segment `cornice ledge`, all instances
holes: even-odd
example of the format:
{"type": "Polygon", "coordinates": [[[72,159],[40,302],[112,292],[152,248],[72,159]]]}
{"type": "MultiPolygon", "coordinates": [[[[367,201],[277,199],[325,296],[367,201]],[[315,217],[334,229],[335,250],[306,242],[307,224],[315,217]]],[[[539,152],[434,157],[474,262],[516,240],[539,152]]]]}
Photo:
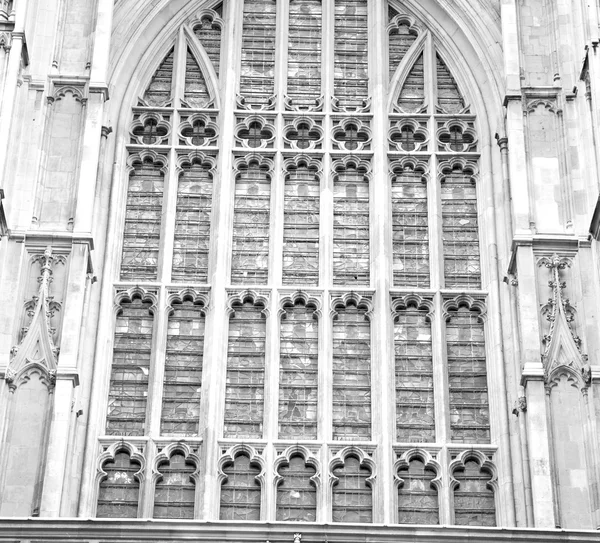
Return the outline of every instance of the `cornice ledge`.
{"type": "Polygon", "coordinates": [[[89,233],[40,231],[20,230],[15,229],[10,231],[9,239],[12,241],[23,243],[28,247],[36,248],[41,247],[45,248],[50,245],[55,249],[71,249],[72,245],[79,244],[87,245],[90,252],[94,249],[94,237],[89,233]]]}
{"type": "Polygon", "coordinates": [[[532,381],[545,381],[545,374],[544,367],[541,362],[535,363],[529,362],[524,365],[522,372],[521,379],[521,386],[526,386],[527,382],[532,381]]]}
{"type": "Polygon", "coordinates": [[[61,369],[60,364],[57,368],[56,376],[56,380],[72,381],[73,385],[73,389],[74,388],[80,385],[79,373],[77,368],[67,367],[61,369]]]}
{"type": "Polygon", "coordinates": [[[523,97],[522,92],[519,90],[515,89],[513,90],[507,90],[503,100],[503,107],[507,107],[510,102],[517,101],[522,101],[523,97]]]}
{"type": "Polygon", "coordinates": [[[519,248],[524,247],[533,248],[534,253],[547,254],[552,254],[556,253],[566,256],[575,256],[578,250],[582,247],[589,247],[589,241],[587,237],[576,236],[571,234],[536,234],[534,235],[518,235],[514,236],[511,244],[511,249],[508,270],[508,275],[513,275],[517,273],[516,264],[516,259],[519,248]]]}
{"type": "Polygon", "coordinates": [[[104,101],[108,101],[110,98],[109,92],[109,88],[106,82],[90,82],[88,89],[88,94],[100,94],[103,100],[104,101]]]}

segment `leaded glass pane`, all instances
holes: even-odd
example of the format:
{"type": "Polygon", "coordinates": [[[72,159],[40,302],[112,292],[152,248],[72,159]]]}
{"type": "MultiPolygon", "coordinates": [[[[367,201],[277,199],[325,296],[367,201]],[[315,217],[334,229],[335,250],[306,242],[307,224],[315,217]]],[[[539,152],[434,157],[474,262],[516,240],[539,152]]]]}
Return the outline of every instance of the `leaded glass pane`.
{"type": "Polygon", "coordinates": [[[338,479],[333,488],[332,516],[333,522],[356,523],[372,523],[372,491],[366,480],[372,475],[369,469],[361,466],[358,458],[351,456],[345,459],[344,465],[333,470],[333,475],[338,479]]]}
{"type": "Polygon", "coordinates": [[[129,177],[125,215],[125,224],[123,238],[123,248],[121,268],[121,280],[157,280],[164,182],[163,164],[154,162],[149,157],[141,161],[136,161],[129,177]]]}
{"type": "Polygon", "coordinates": [[[430,284],[428,211],[427,186],[423,181],[421,172],[408,168],[394,177],[392,184],[392,200],[394,285],[400,287],[418,287],[427,288],[430,284]]]}
{"type": "Polygon", "coordinates": [[[406,310],[399,311],[395,321],[394,332],[396,387],[396,439],[400,442],[435,442],[435,424],[431,325],[428,321],[427,312],[411,308],[406,310]]]}
{"type": "Polygon", "coordinates": [[[261,306],[257,307],[248,302],[240,306],[236,306],[234,315],[230,318],[226,386],[224,436],[240,438],[262,438],[263,427],[266,325],[261,306]]]}
{"type": "Polygon", "coordinates": [[[251,107],[263,107],[267,105],[270,97],[274,95],[275,44],[276,40],[276,0],[244,0],[243,26],[242,33],[242,53],[240,79],[240,93],[244,98],[247,105],[251,107]]]}
{"type": "Polygon", "coordinates": [[[287,93],[291,100],[294,107],[305,109],[315,106],[317,101],[321,95],[321,36],[322,14],[321,0],[291,0],[289,7],[289,21],[288,82],[287,93]]]}
{"type": "Polygon", "coordinates": [[[458,168],[444,177],[442,185],[442,208],[444,267],[447,288],[472,288],[476,289],[481,287],[481,270],[480,261],[476,186],[470,175],[458,168]]]}
{"type": "Polygon", "coordinates": [[[399,470],[398,476],[402,479],[402,483],[399,487],[398,494],[398,523],[405,524],[435,525],[439,523],[439,516],[437,491],[432,487],[431,483],[437,476],[434,470],[426,467],[422,460],[416,458],[410,461],[409,466],[399,470]]]}
{"type": "Polygon", "coordinates": [[[282,466],[279,470],[279,474],[283,479],[277,490],[277,521],[312,522],[316,521],[316,506],[317,502],[316,487],[311,478],[315,475],[316,471],[313,467],[306,465],[304,459],[300,456],[295,456],[290,459],[289,465],[282,466]]]}
{"type": "Polygon", "coordinates": [[[369,184],[364,174],[355,168],[351,166],[339,171],[334,183],[334,242],[333,253],[334,285],[359,285],[370,286],[370,241],[369,218],[369,184]]]}
{"type": "Polygon", "coordinates": [[[370,348],[370,323],[367,319],[364,311],[352,306],[337,309],[338,314],[333,323],[333,437],[337,440],[369,440],[371,435],[371,371],[370,348]]]}
{"type": "Polygon", "coordinates": [[[140,436],[144,435],[152,340],[153,316],[150,312],[151,304],[135,298],[131,301],[122,301],[116,324],[108,401],[108,410],[106,428],[106,435],[140,436]]]}
{"type": "Polygon", "coordinates": [[[368,52],[368,31],[367,0],[335,0],[335,29],[334,33],[335,47],[334,72],[334,94],[338,101],[339,107],[354,110],[365,106],[369,95],[368,52]]]}
{"type": "Polygon", "coordinates": [[[453,476],[459,483],[454,492],[455,525],[471,526],[496,526],[495,502],[493,490],[488,485],[492,476],[482,470],[476,460],[470,460],[465,463],[464,469],[455,470],[453,476]]]}
{"type": "Polygon", "coordinates": [[[191,477],[195,469],[194,463],[186,463],[185,456],[181,453],[175,452],[168,461],[159,466],[159,472],[161,476],[157,481],[155,488],[154,501],[154,518],[175,519],[194,519],[195,485],[191,477]]]}
{"type": "Polygon", "coordinates": [[[129,453],[122,451],[116,453],[114,459],[103,464],[102,469],[107,475],[100,483],[98,493],[97,518],[137,518],[139,491],[139,483],[134,475],[140,470],[140,465],[131,459],[129,453]]]}
{"type": "Polygon", "coordinates": [[[484,331],[484,326],[478,313],[471,311],[466,308],[460,308],[459,310],[450,312],[450,318],[446,326],[447,350],[450,394],[450,420],[452,441],[470,443],[490,443],[490,428],[484,331]]]}
{"type": "Polygon", "coordinates": [[[280,357],[279,425],[279,437],[283,439],[316,439],[317,435],[318,362],[318,322],[315,317],[312,309],[299,304],[293,307],[287,308],[281,322],[280,357]]]}
{"type": "Polygon", "coordinates": [[[265,171],[255,163],[240,172],[236,181],[233,236],[232,267],[232,283],[266,284],[268,277],[269,239],[270,217],[270,181],[265,171]]]}
{"type": "Polygon", "coordinates": [[[168,322],[164,378],[163,387],[163,401],[161,419],[161,435],[198,436],[202,379],[202,370],[204,339],[204,323],[203,308],[188,301],[182,304],[175,304],[168,322]]]}
{"type": "Polygon", "coordinates": [[[245,455],[238,455],[233,463],[223,469],[226,479],[222,484],[220,500],[220,520],[236,520],[253,521],[260,520],[261,490],[260,484],[256,479],[260,472],[260,468],[252,464],[249,457],[245,455]]]}

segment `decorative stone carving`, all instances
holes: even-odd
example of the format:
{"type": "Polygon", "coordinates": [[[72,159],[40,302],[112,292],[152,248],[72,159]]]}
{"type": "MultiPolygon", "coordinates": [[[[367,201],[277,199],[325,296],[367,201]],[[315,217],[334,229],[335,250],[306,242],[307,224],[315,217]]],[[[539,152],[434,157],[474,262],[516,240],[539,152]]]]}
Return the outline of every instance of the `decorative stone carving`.
{"type": "Polygon", "coordinates": [[[13,392],[17,387],[21,379],[26,378],[28,373],[35,370],[44,378],[49,388],[53,388],[55,381],[59,350],[53,339],[54,331],[50,322],[54,312],[61,307],[50,295],[50,286],[52,281],[53,267],[58,264],[63,264],[67,261],[64,256],[54,254],[51,246],[48,246],[43,254],[34,256],[32,261],[40,265],[39,287],[38,294],[26,306],[31,316],[31,321],[19,345],[12,350],[13,356],[5,375],[5,379],[13,392]]]}
{"type": "Polygon", "coordinates": [[[582,351],[582,342],[575,330],[574,325],[576,310],[565,296],[566,281],[561,277],[571,265],[571,259],[554,254],[550,257],[544,257],[538,260],[538,266],[545,266],[550,272],[551,278],[547,285],[552,289],[552,295],[548,302],[542,306],[541,313],[549,323],[549,329],[543,336],[542,341],[545,347],[542,357],[542,361],[547,384],[552,380],[552,374],[561,367],[569,367],[582,376],[584,382],[588,373],[585,368],[587,364],[587,358],[582,351]]]}

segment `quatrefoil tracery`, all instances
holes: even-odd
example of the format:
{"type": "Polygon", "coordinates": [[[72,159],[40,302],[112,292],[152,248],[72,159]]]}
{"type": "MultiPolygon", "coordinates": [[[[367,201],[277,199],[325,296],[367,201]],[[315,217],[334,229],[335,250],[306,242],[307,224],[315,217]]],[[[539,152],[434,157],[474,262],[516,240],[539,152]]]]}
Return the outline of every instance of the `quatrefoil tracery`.
{"type": "Polygon", "coordinates": [[[477,150],[477,136],[472,122],[468,122],[460,120],[450,120],[445,123],[440,125],[437,130],[438,148],[439,151],[454,152],[471,152],[477,150]]]}
{"type": "Polygon", "coordinates": [[[238,142],[244,147],[256,149],[270,147],[275,139],[275,131],[273,125],[261,116],[251,116],[238,123],[236,133],[238,142]]]}
{"type": "Polygon", "coordinates": [[[429,137],[426,128],[426,123],[407,119],[394,123],[389,131],[388,138],[389,143],[392,150],[407,152],[411,152],[426,151],[429,137]]]}
{"type": "Polygon", "coordinates": [[[218,126],[209,116],[202,114],[197,114],[183,119],[180,128],[180,143],[195,146],[207,146],[216,144],[218,126]]]}
{"type": "Polygon", "coordinates": [[[304,117],[294,119],[290,125],[285,130],[284,139],[287,147],[303,150],[310,149],[320,149],[323,138],[323,131],[312,118],[304,117]]]}
{"type": "Polygon", "coordinates": [[[371,132],[366,123],[357,118],[349,118],[341,121],[335,126],[332,133],[333,137],[333,142],[337,148],[348,151],[354,151],[369,150],[372,137],[371,132]]]}
{"type": "Polygon", "coordinates": [[[169,135],[171,131],[171,127],[167,119],[160,115],[155,113],[145,113],[135,116],[130,131],[131,143],[143,145],[159,145],[168,143],[169,135]]]}

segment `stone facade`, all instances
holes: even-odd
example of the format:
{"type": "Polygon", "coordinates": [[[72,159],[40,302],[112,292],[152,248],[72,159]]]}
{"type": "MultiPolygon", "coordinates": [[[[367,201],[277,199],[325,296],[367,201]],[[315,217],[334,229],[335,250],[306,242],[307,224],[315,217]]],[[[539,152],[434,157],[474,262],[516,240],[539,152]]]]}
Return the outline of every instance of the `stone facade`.
{"type": "Polygon", "coordinates": [[[600,233],[599,5],[579,0],[455,0],[154,0],[0,0],[0,373],[0,534],[0,539],[25,541],[65,537],[81,540],[211,540],[310,541],[389,540],[593,541],[600,526],[600,342],[598,333],[600,233]]]}

